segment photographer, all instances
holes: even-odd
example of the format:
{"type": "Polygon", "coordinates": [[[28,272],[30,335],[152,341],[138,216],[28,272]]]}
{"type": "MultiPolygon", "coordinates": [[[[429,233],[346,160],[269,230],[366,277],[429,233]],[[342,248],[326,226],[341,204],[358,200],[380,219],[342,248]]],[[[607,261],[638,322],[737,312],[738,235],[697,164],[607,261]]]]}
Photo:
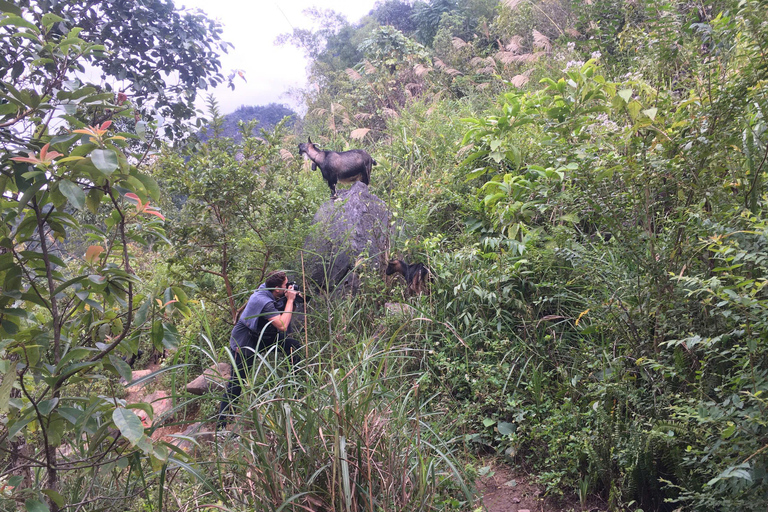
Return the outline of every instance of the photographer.
{"type": "Polygon", "coordinates": [[[288,336],[291,332],[291,321],[295,302],[299,293],[294,286],[288,287],[288,278],[284,272],[278,271],[269,275],[265,281],[250,297],[240,317],[232,331],[230,339],[230,350],[236,362],[219,411],[218,424],[221,428],[226,422],[225,417],[232,402],[241,395],[240,379],[244,378],[246,372],[253,364],[255,353],[269,348],[277,343],[282,352],[290,356],[292,368],[300,361],[300,343],[288,336]]]}

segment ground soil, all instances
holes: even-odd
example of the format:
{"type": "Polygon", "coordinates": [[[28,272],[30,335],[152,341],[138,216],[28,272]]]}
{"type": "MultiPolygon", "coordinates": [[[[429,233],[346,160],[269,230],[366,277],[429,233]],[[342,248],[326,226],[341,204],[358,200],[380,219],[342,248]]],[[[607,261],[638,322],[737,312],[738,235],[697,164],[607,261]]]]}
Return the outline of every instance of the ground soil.
{"type": "Polygon", "coordinates": [[[601,508],[594,503],[590,503],[583,507],[574,496],[570,499],[560,500],[544,497],[543,489],[534,483],[532,477],[506,464],[498,463],[489,459],[486,463],[491,469],[486,476],[479,478],[477,482],[478,491],[482,497],[482,505],[484,510],[488,512],[562,512],[566,511],[583,512],[597,511],[601,508]]]}

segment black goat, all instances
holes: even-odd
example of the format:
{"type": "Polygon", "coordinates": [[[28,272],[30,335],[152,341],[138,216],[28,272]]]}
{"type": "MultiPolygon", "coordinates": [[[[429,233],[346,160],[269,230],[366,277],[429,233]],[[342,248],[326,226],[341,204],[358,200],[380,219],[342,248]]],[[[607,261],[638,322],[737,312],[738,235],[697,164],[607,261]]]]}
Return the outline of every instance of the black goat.
{"type": "Polygon", "coordinates": [[[428,290],[427,288],[430,281],[432,281],[432,273],[428,267],[422,263],[409,264],[402,260],[397,259],[389,261],[386,271],[386,275],[391,275],[395,273],[401,273],[406,281],[408,291],[413,295],[419,295],[428,290]]]}
{"type": "Polygon", "coordinates": [[[332,200],[337,197],[336,190],[336,183],[353,183],[360,180],[367,185],[369,184],[372,166],[378,164],[366,151],[357,149],[343,152],[327,151],[318,150],[308,136],[308,142],[299,144],[299,155],[305,154],[313,161],[312,169],[320,168],[323,177],[330,187],[332,200]]]}

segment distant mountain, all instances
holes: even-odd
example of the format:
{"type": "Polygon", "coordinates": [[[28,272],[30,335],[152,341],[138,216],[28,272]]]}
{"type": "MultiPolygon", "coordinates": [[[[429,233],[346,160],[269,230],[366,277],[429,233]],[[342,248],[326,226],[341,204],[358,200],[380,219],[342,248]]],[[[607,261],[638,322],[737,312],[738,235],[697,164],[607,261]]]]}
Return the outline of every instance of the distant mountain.
{"type": "MultiPolygon", "coordinates": [[[[293,110],[283,105],[274,103],[271,103],[265,106],[242,106],[230,114],[223,116],[222,137],[230,137],[236,140],[240,140],[241,136],[238,127],[239,120],[245,122],[255,119],[259,121],[254,134],[258,135],[260,129],[270,130],[287,115],[291,117],[287,125],[291,127],[298,115],[293,110]]],[[[201,139],[206,141],[210,136],[210,128],[207,129],[208,133],[201,133],[201,139]]]]}

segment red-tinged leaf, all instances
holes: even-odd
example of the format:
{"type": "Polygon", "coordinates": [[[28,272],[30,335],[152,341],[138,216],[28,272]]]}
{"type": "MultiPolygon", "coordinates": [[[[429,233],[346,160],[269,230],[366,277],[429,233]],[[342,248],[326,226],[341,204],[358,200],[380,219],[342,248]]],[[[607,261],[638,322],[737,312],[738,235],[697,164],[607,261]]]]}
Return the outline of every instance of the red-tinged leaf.
{"type": "Polygon", "coordinates": [[[134,203],[138,203],[141,204],[141,201],[139,197],[134,193],[130,192],[131,193],[126,193],[124,197],[130,201],[134,203]]]}
{"type": "Polygon", "coordinates": [[[87,249],[85,257],[86,261],[90,264],[94,264],[94,263],[105,249],[101,246],[93,245],[87,249]]]}
{"type": "Polygon", "coordinates": [[[148,209],[143,213],[146,213],[157,216],[158,217],[162,220],[164,221],[166,220],[164,216],[160,213],[159,212],[152,209],[148,209]]]}
{"type": "Polygon", "coordinates": [[[11,158],[12,161],[23,162],[31,163],[33,164],[37,164],[42,163],[39,159],[35,157],[33,153],[29,153],[30,157],[15,157],[11,158]]]}

